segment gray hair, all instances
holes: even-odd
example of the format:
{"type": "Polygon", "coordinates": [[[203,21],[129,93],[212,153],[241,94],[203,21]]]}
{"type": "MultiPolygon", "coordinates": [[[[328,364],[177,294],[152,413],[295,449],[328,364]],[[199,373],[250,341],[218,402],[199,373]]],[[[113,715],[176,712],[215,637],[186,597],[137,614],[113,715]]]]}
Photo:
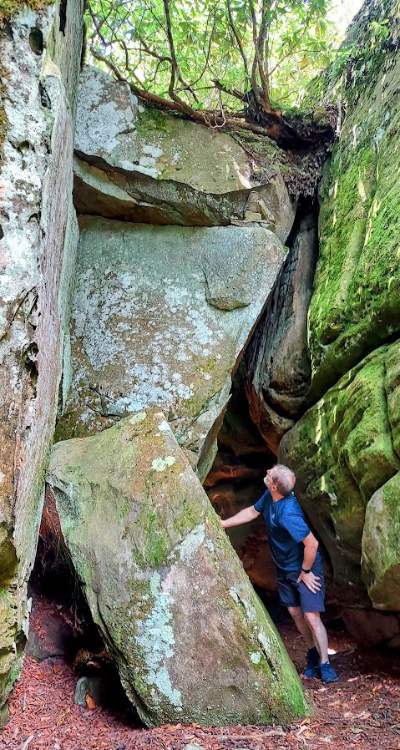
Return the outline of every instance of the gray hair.
{"type": "Polygon", "coordinates": [[[285,496],[289,494],[293,489],[295,485],[296,481],[296,477],[294,473],[291,469],[284,465],[280,464],[277,464],[272,467],[270,475],[278,491],[285,496]]]}

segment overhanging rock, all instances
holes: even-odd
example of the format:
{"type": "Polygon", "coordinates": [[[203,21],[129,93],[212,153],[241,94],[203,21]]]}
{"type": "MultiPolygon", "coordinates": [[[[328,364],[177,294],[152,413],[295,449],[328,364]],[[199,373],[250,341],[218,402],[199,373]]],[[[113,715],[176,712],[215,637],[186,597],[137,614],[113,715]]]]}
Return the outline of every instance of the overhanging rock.
{"type": "Polygon", "coordinates": [[[58,443],[53,449],[48,480],[54,493],[64,540],[84,589],[93,617],[117,663],[122,683],[129,698],[147,725],[180,721],[214,725],[241,724],[287,723],[307,711],[300,681],[276,631],[250,584],[200,484],[181,451],[163,414],[154,410],[139,412],[97,435],[58,443]]]}
{"type": "Polygon", "coordinates": [[[252,155],[232,136],[152,108],[139,105],[126,82],[116,81],[102,71],[86,66],[82,72],[78,106],[75,148],[78,157],[75,164],[75,196],[78,213],[99,215],[120,220],[158,224],[177,224],[195,226],[226,225],[235,220],[260,220],[284,242],[289,234],[295,216],[295,204],[290,197],[280,170],[279,149],[266,137],[264,157],[252,155]]]}

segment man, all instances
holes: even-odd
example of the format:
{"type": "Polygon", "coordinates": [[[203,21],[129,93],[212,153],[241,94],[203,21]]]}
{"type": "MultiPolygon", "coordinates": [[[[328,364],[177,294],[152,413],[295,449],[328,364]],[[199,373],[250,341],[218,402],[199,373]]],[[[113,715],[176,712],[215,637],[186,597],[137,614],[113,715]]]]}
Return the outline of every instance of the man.
{"type": "Polygon", "coordinates": [[[318,548],[319,544],[306,522],[303,512],[293,492],[296,480],[295,474],[287,467],[279,464],[268,470],[264,479],[267,490],[254,505],[246,508],[229,518],[221,521],[223,528],[228,528],[252,521],[262,513],[268,529],[273,560],[277,568],[278,591],[281,602],[288,610],[308,646],[307,664],[302,676],[307,678],[320,677],[326,684],[338,680],[335,670],[329,662],[327,633],[319,614],[324,611],[324,576],[322,559],[318,548]]]}

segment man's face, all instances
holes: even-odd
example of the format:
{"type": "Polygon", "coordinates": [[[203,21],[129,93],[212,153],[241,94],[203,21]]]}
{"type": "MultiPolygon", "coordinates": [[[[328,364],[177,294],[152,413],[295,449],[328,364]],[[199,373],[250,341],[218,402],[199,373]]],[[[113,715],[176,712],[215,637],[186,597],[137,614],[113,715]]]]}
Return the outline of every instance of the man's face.
{"type": "Polygon", "coordinates": [[[264,478],[264,483],[269,490],[275,489],[275,486],[272,475],[272,470],[268,470],[265,477],[264,478]]]}

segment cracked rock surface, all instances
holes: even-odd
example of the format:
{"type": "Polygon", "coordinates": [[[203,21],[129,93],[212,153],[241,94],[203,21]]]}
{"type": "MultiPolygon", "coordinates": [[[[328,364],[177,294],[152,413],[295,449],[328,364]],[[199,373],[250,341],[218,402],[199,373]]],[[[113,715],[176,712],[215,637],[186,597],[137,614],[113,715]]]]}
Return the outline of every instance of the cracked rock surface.
{"type": "Polygon", "coordinates": [[[140,106],[125,82],[116,82],[102,71],[86,66],[82,72],[79,94],[75,148],[77,156],[75,167],[75,196],[78,213],[100,215],[104,217],[157,224],[177,224],[194,226],[225,225],[234,221],[259,220],[285,242],[294,220],[295,204],[290,198],[281,173],[272,158],[257,161],[231,136],[152,108],[140,106]]]}

